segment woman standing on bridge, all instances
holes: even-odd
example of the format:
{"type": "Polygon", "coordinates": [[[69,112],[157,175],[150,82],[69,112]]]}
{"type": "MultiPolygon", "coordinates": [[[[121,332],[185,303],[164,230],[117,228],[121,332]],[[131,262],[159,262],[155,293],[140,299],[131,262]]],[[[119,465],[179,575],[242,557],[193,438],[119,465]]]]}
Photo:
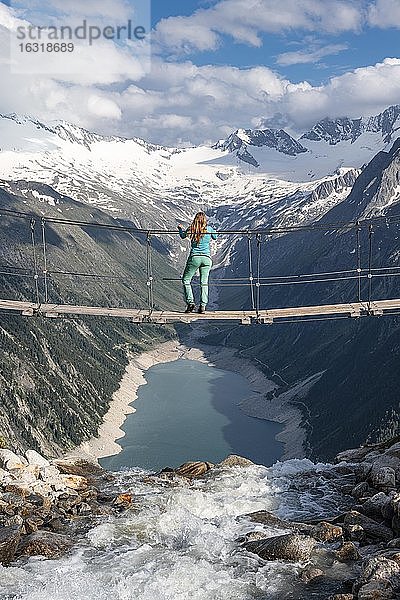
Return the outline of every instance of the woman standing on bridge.
{"type": "Polygon", "coordinates": [[[198,212],[195,217],[191,225],[185,230],[182,225],[178,225],[179,236],[184,240],[187,236],[191,241],[191,249],[182,278],[186,308],[185,313],[190,313],[195,310],[195,306],[193,292],[190,282],[198,269],[200,274],[201,297],[198,312],[204,315],[208,299],[208,279],[212,264],[210,253],[210,239],[217,240],[217,234],[213,228],[207,224],[207,219],[204,212],[198,212]]]}

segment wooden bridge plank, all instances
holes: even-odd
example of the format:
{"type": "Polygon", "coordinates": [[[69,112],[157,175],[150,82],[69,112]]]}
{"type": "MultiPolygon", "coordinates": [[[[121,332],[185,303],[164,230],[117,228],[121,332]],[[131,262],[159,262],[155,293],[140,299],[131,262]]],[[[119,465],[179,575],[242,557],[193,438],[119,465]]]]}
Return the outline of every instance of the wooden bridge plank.
{"type": "MultiPolygon", "coordinates": [[[[115,308],[83,306],[48,304],[35,305],[35,303],[9,300],[0,300],[0,310],[19,312],[25,315],[41,314],[50,317],[71,315],[92,316],[101,316],[119,318],[127,318],[137,322],[155,321],[160,323],[173,322],[190,322],[200,320],[214,321],[229,320],[248,322],[252,319],[256,319],[257,315],[255,311],[210,311],[203,315],[196,313],[187,314],[175,311],[154,311],[150,314],[148,310],[133,308],[115,308]]],[[[378,315],[393,310],[400,310],[400,299],[392,299],[390,300],[378,300],[371,303],[370,307],[365,303],[337,304],[329,305],[277,308],[260,311],[258,315],[263,322],[271,322],[277,319],[285,319],[307,317],[320,317],[338,315],[358,316],[367,312],[369,307],[373,313],[378,315]]]]}

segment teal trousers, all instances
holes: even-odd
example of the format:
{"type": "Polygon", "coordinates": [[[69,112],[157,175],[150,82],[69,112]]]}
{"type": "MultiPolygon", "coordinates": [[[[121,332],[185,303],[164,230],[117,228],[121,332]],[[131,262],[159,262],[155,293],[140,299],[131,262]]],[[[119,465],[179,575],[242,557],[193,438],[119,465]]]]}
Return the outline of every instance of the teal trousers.
{"type": "Polygon", "coordinates": [[[187,261],[182,280],[184,292],[184,297],[186,304],[194,303],[194,299],[191,281],[197,270],[200,272],[200,283],[201,289],[200,304],[206,306],[208,302],[208,281],[209,275],[212,265],[211,257],[198,255],[199,256],[190,255],[187,261]]]}

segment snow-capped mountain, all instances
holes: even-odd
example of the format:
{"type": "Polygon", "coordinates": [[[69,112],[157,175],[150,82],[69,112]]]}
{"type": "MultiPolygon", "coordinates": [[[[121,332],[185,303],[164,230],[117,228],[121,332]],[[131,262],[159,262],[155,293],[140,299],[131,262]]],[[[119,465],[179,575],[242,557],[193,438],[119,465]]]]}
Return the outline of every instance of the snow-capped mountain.
{"type": "MultiPolygon", "coordinates": [[[[175,226],[177,220],[188,220],[194,211],[204,207],[209,210],[226,205],[228,211],[239,205],[252,222],[264,205],[269,207],[269,218],[274,218],[275,210],[283,199],[295,197],[305,199],[298,203],[297,218],[305,219],[310,211],[301,209],[312,200],[316,204],[312,211],[313,219],[323,213],[324,208],[315,195],[323,182],[333,182],[328,204],[334,204],[350,191],[355,171],[351,167],[329,172],[325,170],[321,179],[303,178],[299,183],[296,177],[296,163],[292,163],[292,177],[280,177],[268,172],[247,173],[230,162],[231,152],[205,146],[185,149],[169,148],[148,144],[142,140],[100,136],[64,122],[50,125],[12,115],[0,119],[1,150],[0,155],[0,179],[13,181],[20,180],[37,182],[53,187],[57,192],[88,204],[92,204],[117,218],[126,218],[141,226],[175,226]],[[345,182],[342,178],[346,173],[352,173],[345,182]]],[[[297,158],[270,148],[279,164],[279,158],[293,161],[297,158]]],[[[281,172],[287,170],[286,165],[281,165],[281,172]]],[[[336,157],[331,166],[336,165],[336,157]]]]}
{"type": "MultiPolygon", "coordinates": [[[[226,226],[243,228],[274,223],[287,224],[312,221],[321,217],[349,194],[361,167],[387,145],[388,135],[392,139],[398,135],[397,124],[400,107],[391,107],[380,115],[359,121],[358,136],[345,134],[334,144],[324,137],[319,123],[314,129],[320,134],[301,138],[301,144],[282,129],[238,130],[225,141],[214,145],[188,148],[171,148],[150,144],[138,138],[127,139],[115,136],[102,136],[65,122],[45,124],[35,119],[13,115],[0,116],[0,180],[34,182],[54,188],[55,192],[96,207],[119,219],[127,219],[142,227],[175,227],[178,221],[187,222],[196,210],[204,209],[226,226]],[[254,167],[240,159],[245,156],[254,167]]],[[[29,182],[22,188],[31,197],[29,182]]],[[[52,200],[38,197],[38,202],[52,200]]]]}
{"type": "Polygon", "coordinates": [[[228,150],[230,152],[238,151],[238,156],[245,160],[243,151],[249,145],[259,147],[265,147],[274,149],[284,154],[291,156],[295,156],[303,152],[307,152],[307,149],[282,129],[277,130],[271,129],[263,129],[249,130],[239,129],[233,133],[224,141],[220,141],[213,147],[216,149],[228,150]]]}
{"type": "Polygon", "coordinates": [[[353,143],[361,136],[365,133],[379,133],[385,143],[388,143],[397,137],[400,126],[400,105],[395,105],[390,107],[378,115],[372,117],[353,119],[345,117],[334,120],[326,118],[317,123],[312,129],[301,136],[300,140],[325,141],[331,145],[335,145],[344,141],[349,141],[353,143]]]}
{"type": "Polygon", "coordinates": [[[317,123],[310,131],[306,132],[297,140],[283,129],[273,129],[269,128],[250,130],[238,129],[225,140],[220,140],[213,148],[227,150],[230,154],[222,160],[230,164],[243,162],[253,166],[258,171],[267,172],[271,175],[284,179],[302,181],[318,179],[342,167],[360,167],[368,163],[375,154],[381,150],[388,150],[390,145],[400,134],[400,104],[390,107],[378,115],[364,118],[352,119],[345,117],[334,120],[327,118],[317,123]]]}

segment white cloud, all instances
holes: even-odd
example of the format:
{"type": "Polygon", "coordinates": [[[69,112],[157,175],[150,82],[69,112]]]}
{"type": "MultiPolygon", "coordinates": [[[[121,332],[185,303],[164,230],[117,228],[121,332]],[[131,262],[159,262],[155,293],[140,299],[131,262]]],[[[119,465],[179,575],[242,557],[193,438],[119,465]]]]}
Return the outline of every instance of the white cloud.
{"type": "Polygon", "coordinates": [[[382,28],[392,28],[390,27],[400,28],[400,4],[399,0],[376,0],[376,2],[369,7],[368,14],[368,20],[370,25],[382,28]]]}
{"type": "MultiPolygon", "coordinates": [[[[100,17],[103,19],[111,19],[113,22],[118,19],[125,20],[132,15],[132,10],[128,2],[124,0],[112,0],[112,3],[108,0],[85,0],[83,3],[82,0],[41,0],[41,10],[46,12],[46,5],[51,9],[56,8],[63,14],[68,16],[75,15],[82,16],[86,18],[95,17],[100,17]]],[[[24,4],[26,5],[26,0],[24,0],[24,4]]]]}
{"type": "MultiPolygon", "coordinates": [[[[13,10],[0,3],[0,48],[2,57],[8,57],[10,46],[12,50],[10,59],[5,58],[1,62],[9,64],[9,68],[12,72],[26,75],[27,79],[32,75],[42,76],[69,84],[94,85],[109,85],[122,82],[128,79],[139,80],[149,68],[149,49],[148,45],[133,41],[129,41],[125,44],[117,45],[112,40],[98,39],[91,46],[85,41],[73,40],[74,51],[70,53],[54,52],[40,52],[20,53],[19,48],[19,41],[16,36],[18,26],[23,26],[25,33],[30,23],[17,17],[17,13],[13,10]]],[[[34,36],[38,35],[35,29],[34,36]]]]}
{"type": "Polygon", "coordinates": [[[112,100],[108,98],[97,95],[90,95],[88,99],[88,108],[91,114],[97,117],[104,119],[114,119],[118,120],[121,118],[122,114],[121,110],[117,103],[112,100]]]}
{"type": "Polygon", "coordinates": [[[359,31],[364,21],[363,0],[220,0],[214,6],[196,11],[193,15],[185,17],[180,16],[163,19],[157,25],[154,40],[162,48],[167,48],[174,52],[188,52],[198,50],[215,50],[221,42],[222,34],[231,36],[235,41],[254,46],[262,46],[262,33],[278,33],[298,29],[309,31],[337,33],[345,31],[359,31]]]}
{"type": "MultiPolygon", "coordinates": [[[[30,73],[19,75],[11,72],[8,60],[0,61],[0,78],[2,82],[2,92],[0,98],[0,112],[30,114],[46,122],[63,119],[102,133],[141,137],[150,141],[167,145],[192,144],[223,138],[235,128],[254,126],[261,118],[287,124],[298,131],[311,127],[317,120],[326,116],[335,117],[346,115],[354,117],[376,114],[391,104],[398,103],[400,98],[400,59],[389,58],[378,64],[353,70],[343,75],[332,78],[324,85],[314,87],[308,82],[293,83],[267,67],[261,66],[246,68],[213,65],[197,66],[190,62],[166,62],[159,58],[154,59],[151,72],[143,74],[125,48],[98,45],[94,60],[77,54],[77,69],[74,77],[54,79],[51,75],[30,73]]],[[[0,3],[0,21],[10,28],[18,23],[11,12],[0,3]]],[[[0,28],[0,54],[7,57],[7,32],[4,26],[0,28]]]]}
{"type": "Polygon", "coordinates": [[[326,56],[335,55],[349,48],[346,44],[329,44],[320,48],[309,51],[297,51],[282,53],[277,58],[277,64],[284,66],[299,64],[316,63],[326,56]]]}
{"type": "Polygon", "coordinates": [[[326,85],[317,87],[310,87],[303,89],[290,90],[282,103],[283,112],[289,114],[295,124],[299,127],[310,126],[314,120],[327,116],[334,117],[346,116],[355,117],[377,114],[390,105],[399,103],[400,95],[400,59],[388,58],[382,62],[375,65],[356,69],[338,77],[332,78],[326,85]]]}

